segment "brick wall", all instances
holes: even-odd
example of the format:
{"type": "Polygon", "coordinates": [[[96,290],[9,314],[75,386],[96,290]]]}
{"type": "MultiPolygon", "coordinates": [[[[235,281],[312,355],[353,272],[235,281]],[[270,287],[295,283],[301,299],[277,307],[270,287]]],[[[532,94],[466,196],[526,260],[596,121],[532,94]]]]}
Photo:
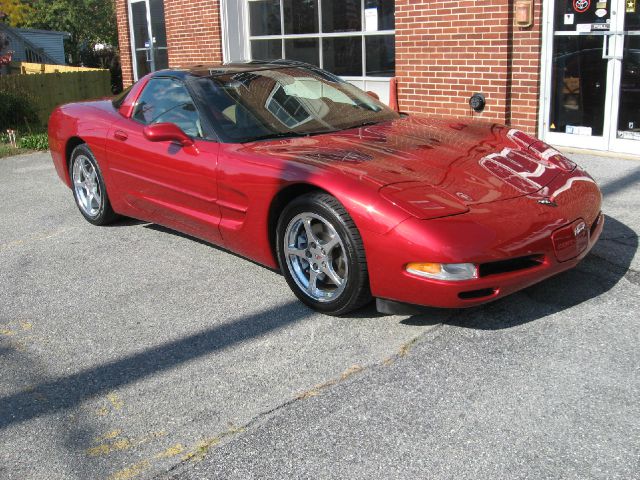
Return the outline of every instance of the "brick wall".
{"type": "Polygon", "coordinates": [[[133,72],[132,68],[130,34],[128,19],[128,13],[127,0],[115,0],[118,32],[118,38],[121,64],[123,80],[123,84],[125,88],[133,83],[133,72]]]}
{"type": "Polygon", "coordinates": [[[521,127],[530,133],[536,133],[540,103],[541,85],[540,85],[542,18],[542,0],[535,0],[534,5],[534,23],[532,27],[527,29],[515,28],[513,36],[512,67],[511,110],[510,120],[513,125],[521,127]]]}
{"type": "Polygon", "coordinates": [[[535,0],[535,19],[533,28],[521,29],[512,26],[512,0],[498,0],[493,2],[425,0],[396,0],[396,74],[398,78],[398,96],[401,109],[413,113],[449,116],[476,117],[515,125],[535,134],[539,92],[539,60],[541,16],[541,0],[535,0]],[[469,96],[477,92],[485,93],[488,106],[482,114],[472,113],[468,103],[469,96]]]}
{"type": "MultiPolygon", "coordinates": [[[[169,61],[170,67],[201,63],[214,63],[222,61],[222,53],[219,0],[164,0],[165,16],[169,61]]],[[[123,80],[125,87],[133,83],[133,74],[131,56],[127,0],[116,0],[116,8],[119,42],[123,75],[123,80]]]]}
{"type": "Polygon", "coordinates": [[[222,61],[222,50],[220,20],[220,0],[164,0],[167,37],[167,41],[169,49],[169,65],[173,67],[201,63],[214,63],[222,61]]]}

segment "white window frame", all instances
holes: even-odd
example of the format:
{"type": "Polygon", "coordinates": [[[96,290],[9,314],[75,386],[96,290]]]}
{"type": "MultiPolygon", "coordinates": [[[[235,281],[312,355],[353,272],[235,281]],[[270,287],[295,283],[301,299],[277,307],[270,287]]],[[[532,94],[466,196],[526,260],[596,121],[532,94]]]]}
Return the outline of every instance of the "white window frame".
{"type": "MultiPolygon", "coordinates": [[[[246,43],[245,44],[245,51],[248,59],[252,61],[251,46],[251,41],[256,40],[280,40],[282,49],[281,58],[285,59],[285,40],[300,39],[319,39],[319,64],[320,68],[324,68],[323,47],[323,39],[327,38],[354,37],[361,36],[362,46],[362,76],[339,76],[343,79],[352,83],[363,83],[359,87],[367,90],[367,83],[380,82],[389,83],[392,77],[378,76],[366,76],[366,38],[372,36],[393,36],[395,40],[395,29],[372,31],[366,31],[365,18],[365,0],[360,0],[361,6],[361,20],[362,18],[361,30],[357,31],[328,33],[322,31],[322,0],[318,0],[318,28],[319,32],[307,34],[284,34],[284,9],[283,0],[280,0],[280,27],[282,34],[278,35],[269,35],[251,36],[250,31],[249,3],[253,1],[261,1],[259,0],[244,0],[244,6],[246,14],[244,17],[244,27],[246,43]]],[[[381,100],[388,101],[387,97],[388,95],[381,96],[381,100]]]]}

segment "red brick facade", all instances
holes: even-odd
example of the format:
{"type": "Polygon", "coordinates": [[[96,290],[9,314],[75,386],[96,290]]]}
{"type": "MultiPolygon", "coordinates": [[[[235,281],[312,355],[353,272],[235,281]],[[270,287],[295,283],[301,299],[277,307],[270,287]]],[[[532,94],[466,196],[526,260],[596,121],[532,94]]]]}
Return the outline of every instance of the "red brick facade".
{"type": "Polygon", "coordinates": [[[167,42],[169,50],[169,66],[174,67],[200,63],[218,63],[222,61],[222,51],[220,17],[220,0],[164,0],[167,37],[167,42]]]}
{"type": "MultiPolygon", "coordinates": [[[[474,116],[518,126],[531,133],[536,133],[540,88],[539,82],[542,9],[542,0],[534,0],[534,21],[532,27],[523,29],[513,26],[513,1],[478,2],[474,0],[396,0],[395,28],[396,32],[396,75],[398,79],[398,99],[401,110],[411,113],[468,117],[474,116]],[[473,113],[468,105],[468,98],[475,92],[485,93],[488,107],[482,114],[473,113]]],[[[165,0],[165,15],[170,67],[201,62],[218,62],[222,60],[220,0],[165,0]]],[[[116,0],[124,84],[128,85],[133,79],[126,0],[116,0]]]]}
{"type": "Polygon", "coordinates": [[[499,0],[494,2],[426,0],[396,0],[396,75],[398,79],[398,96],[401,110],[416,113],[465,117],[476,116],[518,126],[532,133],[536,131],[539,90],[539,78],[541,11],[541,0],[535,1],[534,25],[525,29],[513,27],[513,1],[499,0]],[[485,93],[488,107],[482,114],[472,113],[468,103],[469,96],[477,92],[485,93]]]}

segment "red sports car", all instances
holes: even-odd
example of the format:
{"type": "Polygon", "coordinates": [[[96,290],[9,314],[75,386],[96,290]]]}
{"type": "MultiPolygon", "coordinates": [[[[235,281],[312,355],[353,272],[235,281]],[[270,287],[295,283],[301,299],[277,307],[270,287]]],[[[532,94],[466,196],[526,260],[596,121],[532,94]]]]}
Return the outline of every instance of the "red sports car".
{"type": "Polygon", "coordinates": [[[497,124],[413,117],[397,113],[342,79],[312,66],[283,62],[259,63],[255,62],[159,71],[146,76],[115,99],[76,103],[56,108],[49,122],[50,148],[58,175],[71,189],[81,214],[91,223],[102,226],[122,215],[160,224],[214,243],[269,267],[280,269],[295,294],[308,306],[329,314],[344,314],[377,298],[382,309],[394,302],[442,307],[468,307],[495,300],[574,266],[590,251],[602,231],[601,194],[593,178],[556,150],[518,130],[497,124]]]}

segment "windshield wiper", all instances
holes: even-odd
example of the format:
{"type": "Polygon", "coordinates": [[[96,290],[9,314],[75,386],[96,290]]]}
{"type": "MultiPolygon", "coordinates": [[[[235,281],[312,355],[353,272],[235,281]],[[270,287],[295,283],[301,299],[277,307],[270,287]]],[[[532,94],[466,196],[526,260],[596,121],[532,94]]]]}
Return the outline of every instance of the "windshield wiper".
{"type": "Polygon", "coordinates": [[[334,133],[342,130],[325,130],[326,131],[298,132],[280,132],[262,135],[260,136],[254,137],[246,141],[249,142],[270,139],[296,137],[307,137],[317,135],[334,133]]]}
{"type": "Polygon", "coordinates": [[[309,134],[290,131],[291,132],[276,132],[258,136],[250,138],[247,142],[250,142],[260,140],[273,139],[280,138],[301,137],[305,137],[309,135],[309,134]]]}
{"type": "Polygon", "coordinates": [[[367,126],[375,125],[379,123],[381,123],[381,121],[369,121],[358,124],[354,126],[347,127],[347,129],[358,128],[359,128],[367,126]]]}

